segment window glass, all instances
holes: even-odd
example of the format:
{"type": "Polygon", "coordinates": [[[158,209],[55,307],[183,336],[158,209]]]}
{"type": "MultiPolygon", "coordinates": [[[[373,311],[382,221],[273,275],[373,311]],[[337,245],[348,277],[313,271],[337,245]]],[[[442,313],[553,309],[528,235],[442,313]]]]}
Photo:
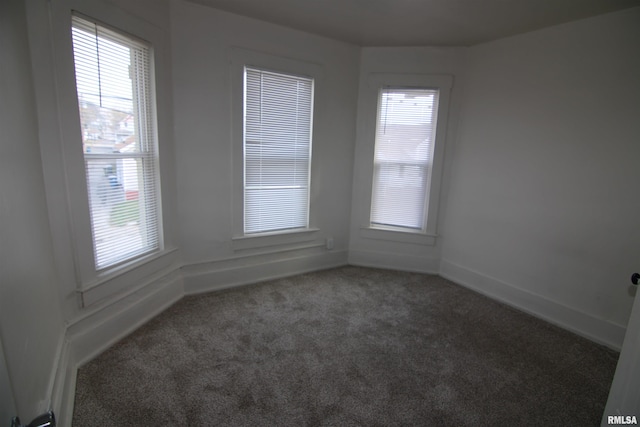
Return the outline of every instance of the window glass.
{"type": "Polygon", "coordinates": [[[72,22],[72,36],[76,82],[91,221],[95,266],[100,270],[161,248],[158,214],[159,189],[152,100],[150,48],[144,43],[74,15],[72,22]]]}
{"type": "Polygon", "coordinates": [[[313,79],[245,67],[244,117],[244,234],[267,232],[308,227],[309,186],[311,147],[313,96],[313,79]]]}
{"type": "Polygon", "coordinates": [[[439,90],[430,89],[407,88],[383,88],[380,92],[377,113],[371,215],[370,219],[372,226],[404,228],[423,231],[425,227],[434,149],[439,90]]]}

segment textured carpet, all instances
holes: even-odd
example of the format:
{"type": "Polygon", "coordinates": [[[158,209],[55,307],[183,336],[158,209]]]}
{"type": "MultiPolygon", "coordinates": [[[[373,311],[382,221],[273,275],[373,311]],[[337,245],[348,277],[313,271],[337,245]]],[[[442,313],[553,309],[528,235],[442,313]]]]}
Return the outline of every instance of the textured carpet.
{"type": "Polygon", "coordinates": [[[78,372],[73,425],[78,426],[267,426],[357,425],[372,426],[415,425],[438,426],[598,426],[619,354],[435,276],[355,267],[343,267],[205,295],[187,297],[83,367],[78,372]]]}

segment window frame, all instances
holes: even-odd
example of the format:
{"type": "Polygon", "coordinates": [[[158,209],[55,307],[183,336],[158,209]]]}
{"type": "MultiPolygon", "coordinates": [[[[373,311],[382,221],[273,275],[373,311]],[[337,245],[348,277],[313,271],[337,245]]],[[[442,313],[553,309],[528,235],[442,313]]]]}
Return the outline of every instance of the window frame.
{"type": "MultiPolygon", "coordinates": [[[[132,83],[132,89],[139,95],[143,90],[148,99],[142,102],[134,102],[133,109],[135,114],[139,116],[142,110],[149,110],[145,115],[144,123],[138,123],[139,128],[146,127],[145,131],[140,133],[151,133],[143,137],[139,134],[140,151],[136,153],[116,155],[112,154],[92,153],[83,152],[83,161],[85,168],[85,182],[87,190],[87,202],[89,206],[91,231],[91,245],[90,252],[93,257],[95,271],[99,275],[112,271],[123,265],[129,265],[158,252],[164,249],[161,200],[162,196],[159,168],[159,162],[156,109],[155,85],[153,81],[154,72],[153,47],[151,43],[138,37],[129,34],[76,11],[71,11],[72,27],[76,26],[81,28],[91,24],[103,28],[107,36],[107,40],[114,41],[145,49],[149,62],[147,71],[148,75],[144,77],[148,84],[147,89],[135,88],[140,82],[132,83]],[[152,204],[145,203],[145,208],[154,210],[146,215],[148,219],[155,219],[156,235],[153,247],[143,248],[126,257],[102,266],[98,266],[97,246],[93,216],[89,193],[89,162],[104,159],[115,160],[116,158],[140,160],[142,164],[149,163],[148,167],[139,172],[152,182],[154,194],[150,196],[153,200],[152,204]],[[74,17],[84,22],[74,24],[74,17]]],[[[76,100],[77,98],[77,73],[75,69],[75,51],[74,54],[74,81],[76,85],[76,100]]],[[[139,74],[140,70],[134,69],[130,71],[139,74]]],[[[82,124],[80,120],[80,127],[82,135],[82,124]]],[[[90,28],[82,28],[86,31],[90,28]]]]}
{"type": "Polygon", "coordinates": [[[440,90],[432,88],[414,87],[384,86],[378,90],[378,100],[376,108],[376,128],[374,148],[374,160],[372,190],[372,205],[370,211],[370,228],[424,233],[426,229],[426,220],[429,200],[431,177],[433,170],[433,161],[436,132],[438,120],[439,96],[440,90]],[[430,143],[428,147],[428,153],[425,159],[410,161],[406,159],[394,161],[381,161],[377,155],[379,150],[383,150],[382,141],[381,127],[390,127],[394,124],[384,125],[381,120],[383,104],[386,112],[390,101],[384,104],[384,94],[405,93],[411,90],[429,91],[434,94],[435,100],[430,118],[436,125],[431,127],[430,143]],[[419,226],[401,225],[397,223],[386,223],[374,221],[374,201],[377,195],[384,200],[384,196],[376,193],[376,183],[385,184],[377,179],[384,169],[390,167],[403,170],[407,167],[419,168],[422,172],[422,181],[419,186],[424,192],[419,196],[424,198],[421,202],[421,213],[414,212],[419,226]]]}
{"type": "Polygon", "coordinates": [[[313,197],[314,190],[313,173],[313,145],[316,141],[316,126],[312,125],[316,122],[318,107],[318,98],[316,94],[321,92],[323,72],[321,66],[314,63],[251,50],[234,46],[229,52],[231,91],[231,146],[233,175],[232,180],[232,234],[231,238],[232,250],[237,251],[274,246],[288,246],[316,240],[319,230],[315,225],[316,221],[313,197]],[[245,68],[252,68],[286,75],[299,76],[313,79],[314,91],[313,95],[311,149],[309,162],[308,209],[308,219],[306,227],[255,233],[245,233],[244,225],[244,90],[245,68]]]}
{"type": "MultiPolygon", "coordinates": [[[[290,73],[274,72],[273,70],[249,66],[244,66],[244,73],[243,104],[243,200],[243,212],[244,216],[243,225],[243,235],[248,236],[267,234],[289,233],[309,228],[309,206],[312,156],[313,144],[313,108],[314,102],[315,82],[312,77],[299,75],[290,73]],[[308,137],[308,153],[306,157],[307,171],[305,183],[306,196],[304,202],[304,225],[273,229],[265,229],[253,231],[248,231],[247,223],[248,219],[247,208],[247,195],[250,190],[247,180],[248,168],[247,156],[249,139],[247,136],[247,101],[249,97],[247,79],[250,72],[262,73],[281,76],[294,79],[297,81],[302,81],[306,80],[310,85],[310,115],[308,125],[309,132],[308,137]]],[[[261,107],[263,91],[260,91],[261,97],[261,107]]]]}
{"type": "Polygon", "coordinates": [[[435,245],[437,236],[437,217],[439,206],[440,193],[450,98],[450,93],[453,86],[453,76],[447,75],[372,73],[368,75],[365,97],[365,103],[360,105],[363,110],[364,126],[360,129],[363,133],[363,140],[367,141],[367,160],[366,164],[368,181],[362,184],[362,190],[366,195],[366,207],[361,214],[360,236],[364,238],[392,241],[430,246],[435,245]],[[424,224],[422,230],[399,227],[371,224],[371,218],[373,191],[375,145],[376,137],[378,106],[381,90],[385,88],[401,88],[434,89],[439,90],[439,101],[437,113],[436,134],[434,142],[431,175],[428,185],[428,197],[425,201],[426,207],[424,224]]]}
{"type": "Polygon", "coordinates": [[[136,39],[147,41],[152,46],[150,83],[153,88],[153,124],[156,130],[158,166],[155,172],[159,183],[158,188],[172,188],[171,179],[175,171],[168,154],[172,149],[170,95],[170,84],[166,70],[170,64],[166,50],[170,43],[162,29],[149,22],[100,0],[61,0],[50,3],[30,2],[26,5],[30,40],[32,47],[31,58],[38,116],[38,126],[49,219],[51,224],[56,267],[61,281],[69,285],[65,300],[71,310],[100,304],[118,295],[131,294],[158,271],[170,271],[179,261],[179,253],[175,245],[172,225],[175,218],[174,193],[158,195],[158,227],[161,231],[163,248],[99,271],[95,267],[86,177],[76,85],[71,25],[74,14],[136,39]]]}

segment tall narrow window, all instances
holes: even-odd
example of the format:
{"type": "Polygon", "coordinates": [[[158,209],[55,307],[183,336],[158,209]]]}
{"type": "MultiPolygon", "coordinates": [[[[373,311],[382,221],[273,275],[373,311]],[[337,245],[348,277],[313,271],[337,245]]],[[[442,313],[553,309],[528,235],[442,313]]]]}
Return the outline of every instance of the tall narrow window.
{"type": "Polygon", "coordinates": [[[145,43],[74,15],[72,19],[72,35],[76,81],[91,222],[96,271],[101,270],[161,248],[161,234],[159,216],[159,185],[157,173],[157,157],[151,72],[150,47],[145,43]]]}
{"type": "Polygon", "coordinates": [[[433,159],[439,92],[435,89],[405,88],[383,88],[379,95],[375,141],[374,170],[372,192],[372,201],[370,222],[373,227],[389,227],[421,232],[425,230],[433,159]]]}
{"type": "Polygon", "coordinates": [[[268,232],[308,227],[310,166],[313,98],[313,79],[249,68],[245,68],[244,119],[244,234],[268,232]]]}

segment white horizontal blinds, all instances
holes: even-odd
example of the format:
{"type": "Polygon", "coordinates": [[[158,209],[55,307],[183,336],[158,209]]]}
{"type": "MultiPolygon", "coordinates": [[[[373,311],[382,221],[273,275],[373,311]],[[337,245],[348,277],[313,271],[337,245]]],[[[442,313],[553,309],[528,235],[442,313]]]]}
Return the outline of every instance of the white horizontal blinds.
{"type": "Polygon", "coordinates": [[[75,16],[71,19],[77,93],[79,106],[96,269],[100,270],[160,248],[159,212],[159,192],[152,99],[150,49],[145,44],[75,16]]]}
{"type": "Polygon", "coordinates": [[[372,225],[397,227],[420,230],[424,230],[426,219],[425,213],[428,199],[429,185],[434,147],[439,91],[432,89],[402,88],[383,88],[380,92],[377,114],[371,218],[372,225]]]}
{"type": "Polygon", "coordinates": [[[244,231],[246,234],[308,227],[308,210],[313,98],[313,79],[247,68],[245,72],[244,174],[244,231]]]}

